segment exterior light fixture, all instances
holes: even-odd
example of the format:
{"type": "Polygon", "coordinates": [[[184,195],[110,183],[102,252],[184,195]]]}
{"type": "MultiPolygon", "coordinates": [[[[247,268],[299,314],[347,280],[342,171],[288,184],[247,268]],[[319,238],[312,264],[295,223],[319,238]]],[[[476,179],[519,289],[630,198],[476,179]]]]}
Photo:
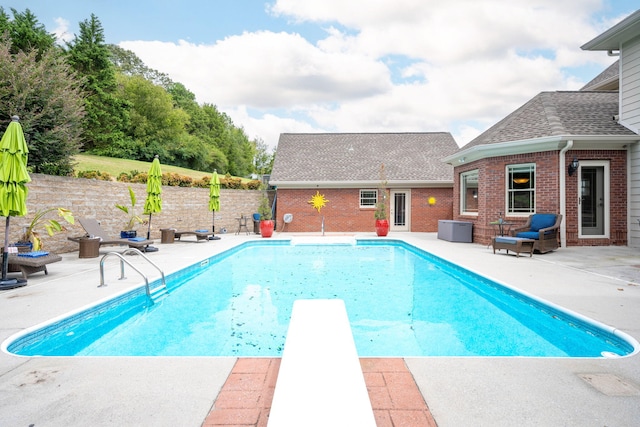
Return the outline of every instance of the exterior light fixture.
{"type": "Polygon", "coordinates": [[[579,162],[577,158],[575,156],[574,158],[568,167],[568,175],[571,176],[577,171],[579,164],[579,162]]]}
{"type": "Polygon", "coordinates": [[[436,203],[436,198],[434,197],[429,197],[428,199],[428,203],[430,206],[434,206],[436,203]]]}

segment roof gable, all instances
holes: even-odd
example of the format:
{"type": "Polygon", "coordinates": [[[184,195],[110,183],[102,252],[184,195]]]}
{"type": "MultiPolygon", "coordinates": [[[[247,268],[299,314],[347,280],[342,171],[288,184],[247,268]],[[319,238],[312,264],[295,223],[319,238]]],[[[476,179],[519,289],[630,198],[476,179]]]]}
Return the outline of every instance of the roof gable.
{"type": "Polygon", "coordinates": [[[386,176],[389,184],[405,182],[436,182],[449,183],[453,181],[453,167],[440,161],[443,156],[454,153],[459,148],[449,132],[437,132],[435,133],[327,133],[309,134],[287,133],[281,134],[276,152],[270,183],[277,186],[297,185],[338,184],[345,186],[354,185],[376,184],[380,179],[379,173],[380,165],[384,163],[386,176]]]}

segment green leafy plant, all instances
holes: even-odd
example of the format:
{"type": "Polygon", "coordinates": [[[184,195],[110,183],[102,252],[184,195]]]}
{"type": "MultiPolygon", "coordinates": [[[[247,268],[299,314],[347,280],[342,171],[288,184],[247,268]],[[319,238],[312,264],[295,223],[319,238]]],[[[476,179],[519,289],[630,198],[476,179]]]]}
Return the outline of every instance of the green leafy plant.
{"type": "Polygon", "coordinates": [[[68,223],[70,224],[74,224],[75,220],[72,212],[68,209],[60,207],[54,207],[45,209],[38,210],[29,225],[24,228],[20,241],[23,242],[32,242],[34,251],[40,250],[44,247],[41,235],[42,228],[49,236],[53,236],[55,233],[67,230],[58,220],[45,218],[45,216],[52,212],[57,211],[58,216],[68,223]]]}
{"type": "Polygon", "coordinates": [[[374,217],[377,220],[382,220],[387,219],[387,182],[384,164],[381,164],[379,174],[380,178],[380,182],[379,186],[377,190],[377,201],[375,206],[374,217]]]}
{"type": "Polygon", "coordinates": [[[258,210],[259,215],[260,213],[260,220],[271,220],[272,218],[272,213],[271,208],[269,205],[269,200],[265,193],[261,199],[260,204],[258,210]]]}
{"type": "Polygon", "coordinates": [[[129,230],[133,230],[137,224],[144,224],[147,222],[137,214],[135,213],[136,197],[134,192],[131,186],[128,187],[130,199],[131,206],[127,206],[120,204],[115,204],[115,207],[119,209],[124,212],[127,216],[127,221],[124,226],[123,230],[127,231],[129,230]]]}

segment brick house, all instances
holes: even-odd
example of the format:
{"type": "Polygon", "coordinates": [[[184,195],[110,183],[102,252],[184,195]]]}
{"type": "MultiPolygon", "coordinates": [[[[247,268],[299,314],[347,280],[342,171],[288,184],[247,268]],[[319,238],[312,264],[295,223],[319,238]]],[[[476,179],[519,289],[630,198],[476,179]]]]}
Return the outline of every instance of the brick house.
{"type": "Polygon", "coordinates": [[[640,247],[640,10],[582,47],[589,50],[604,50],[620,56],[619,60],[578,92],[542,92],[452,155],[443,160],[454,167],[453,219],[474,222],[474,241],[487,244],[496,232],[489,223],[500,217],[516,225],[523,223],[530,214],[548,212],[564,215],[560,236],[562,246],[628,245],[640,247]]]}
{"type": "Polygon", "coordinates": [[[453,167],[441,161],[441,157],[455,153],[458,147],[450,133],[444,132],[429,133],[342,133],[328,134],[286,133],[280,135],[269,185],[276,187],[276,218],[278,231],[305,232],[319,232],[323,229],[328,232],[374,232],[374,209],[379,196],[378,188],[381,182],[380,169],[384,164],[386,186],[390,196],[388,206],[391,231],[436,232],[438,219],[452,219],[453,167]],[[318,191],[329,202],[318,212],[309,202],[318,191]],[[285,214],[293,214],[293,221],[285,225],[282,219],[285,214]]]}

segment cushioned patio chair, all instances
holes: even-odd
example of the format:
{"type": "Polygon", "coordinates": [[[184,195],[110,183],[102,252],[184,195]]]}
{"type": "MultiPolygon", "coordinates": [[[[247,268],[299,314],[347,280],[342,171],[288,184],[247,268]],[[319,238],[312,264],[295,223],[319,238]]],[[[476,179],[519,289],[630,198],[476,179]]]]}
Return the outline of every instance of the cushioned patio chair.
{"type": "Polygon", "coordinates": [[[135,238],[131,239],[123,238],[110,238],[102,228],[96,219],[78,218],[78,221],[87,233],[85,236],[75,237],[68,237],[68,240],[80,243],[80,239],[91,236],[100,238],[100,246],[107,245],[105,246],[122,245],[127,245],[131,248],[135,248],[144,251],[144,248],[149,245],[154,243],[153,240],[149,240],[142,238],[135,238]]]}
{"type": "Polygon", "coordinates": [[[511,235],[517,237],[526,238],[535,240],[534,250],[540,253],[544,253],[555,250],[559,247],[559,241],[560,237],[559,230],[562,219],[562,215],[558,214],[544,213],[530,215],[527,221],[523,226],[515,228],[511,230],[511,235]]]}

